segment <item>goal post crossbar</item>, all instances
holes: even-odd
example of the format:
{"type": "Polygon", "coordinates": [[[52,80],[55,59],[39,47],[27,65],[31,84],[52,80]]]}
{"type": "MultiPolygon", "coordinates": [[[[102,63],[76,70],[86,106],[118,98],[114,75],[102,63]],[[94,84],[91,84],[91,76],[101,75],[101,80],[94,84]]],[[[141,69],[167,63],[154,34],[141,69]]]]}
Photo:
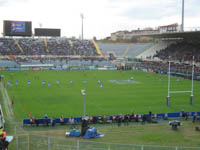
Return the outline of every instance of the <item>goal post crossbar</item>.
{"type": "Polygon", "coordinates": [[[192,91],[169,91],[170,94],[177,93],[192,93],[192,91]]]}

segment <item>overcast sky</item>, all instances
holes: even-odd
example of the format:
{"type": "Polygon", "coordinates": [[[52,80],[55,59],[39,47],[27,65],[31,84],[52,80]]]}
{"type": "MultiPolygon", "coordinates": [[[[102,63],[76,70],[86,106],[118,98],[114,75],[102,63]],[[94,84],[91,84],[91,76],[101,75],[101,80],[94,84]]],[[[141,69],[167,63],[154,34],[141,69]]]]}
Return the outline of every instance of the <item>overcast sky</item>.
{"type": "MultiPolygon", "coordinates": [[[[69,37],[74,36],[79,37],[81,33],[81,21],[80,14],[83,13],[85,17],[84,22],[84,38],[91,38],[95,36],[99,39],[110,35],[110,33],[120,30],[133,30],[139,28],[150,27],[154,28],[161,25],[165,25],[175,23],[181,24],[181,12],[182,0],[0,0],[0,30],[2,33],[3,27],[3,20],[11,20],[28,21],[32,21],[32,25],[33,29],[41,24],[43,28],[61,28],[61,35],[69,37]]],[[[197,28],[200,29],[200,0],[185,0],[185,24],[186,30],[189,30],[197,28]]]]}

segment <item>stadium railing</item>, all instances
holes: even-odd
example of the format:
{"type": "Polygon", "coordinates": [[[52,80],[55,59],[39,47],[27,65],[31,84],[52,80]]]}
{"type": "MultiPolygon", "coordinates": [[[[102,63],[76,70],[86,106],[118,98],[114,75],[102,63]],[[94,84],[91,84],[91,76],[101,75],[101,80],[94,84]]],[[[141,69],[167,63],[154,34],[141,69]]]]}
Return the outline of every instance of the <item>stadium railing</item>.
{"type": "Polygon", "coordinates": [[[9,144],[9,149],[20,150],[70,150],[199,150],[200,148],[200,147],[193,147],[173,146],[168,146],[150,145],[146,145],[126,144],[112,143],[104,142],[100,142],[93,140],[94,141],[77,139],[66,138],[62,138],[46,136],[34,135],[27,134],[23,134],[21,135],[14,135],[14,137],[13,141],[9,144]]]}

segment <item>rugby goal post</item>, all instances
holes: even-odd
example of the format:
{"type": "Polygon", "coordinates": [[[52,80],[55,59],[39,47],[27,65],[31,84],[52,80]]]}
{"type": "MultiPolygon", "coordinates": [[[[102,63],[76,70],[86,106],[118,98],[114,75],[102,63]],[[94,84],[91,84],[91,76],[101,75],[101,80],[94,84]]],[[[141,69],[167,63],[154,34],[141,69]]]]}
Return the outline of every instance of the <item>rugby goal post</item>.
{"type": "Polygon", "coordinates": [[[169,108],[170,104],[170,95],[176,93],[191,93],[190,100],[190,104],[193,105],[194,98],[193,100],[194,94],[193,90],[194,84],[194,67],[195,63],[194,61],[194,57],[193,55],[192,70],[192,82],[191,91],[171,91],[170,88],[171,82],[170,84],[171,74],[171,65],[170,56],[169,58],[168,65],[169,63],[168,70],[168,95],[166,99],[167,101],[167,105],[169,108]]]}

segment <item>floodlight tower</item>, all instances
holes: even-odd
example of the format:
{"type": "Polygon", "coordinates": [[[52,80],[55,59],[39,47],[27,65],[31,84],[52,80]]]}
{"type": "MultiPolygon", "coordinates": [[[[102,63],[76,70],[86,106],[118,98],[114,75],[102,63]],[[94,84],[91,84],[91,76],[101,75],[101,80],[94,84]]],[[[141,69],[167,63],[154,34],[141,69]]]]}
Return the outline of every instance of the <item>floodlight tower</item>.
{"type": "Polygon", "coordinates": [[[181,32],[184,32],[184,0],[182,0],[182,21],[181,28],[181,32]]]}
{"type": "Polygon", "coordinates": [[[84,16],[82,12],[81,15],[80,14],[82,21],[82,42],[83,40],[83,22],[84,16]]]}

